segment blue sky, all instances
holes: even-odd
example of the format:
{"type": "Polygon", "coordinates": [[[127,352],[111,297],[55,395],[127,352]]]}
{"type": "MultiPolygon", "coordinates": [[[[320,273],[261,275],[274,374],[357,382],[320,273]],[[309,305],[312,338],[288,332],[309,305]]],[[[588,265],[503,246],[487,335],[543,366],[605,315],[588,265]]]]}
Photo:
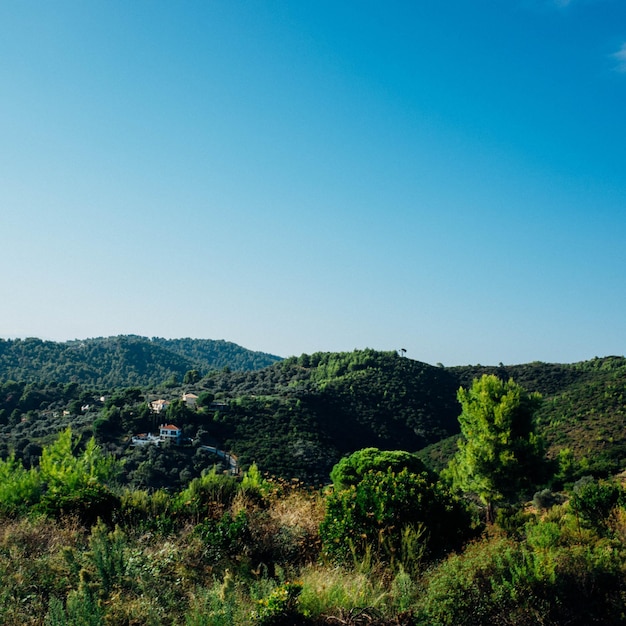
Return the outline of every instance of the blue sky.
{"type": "Polygon", "coordinates": [[[619,0],[359,1],[81,1],[29,2],[0,3],[0,263],[0,336],[62,340],[119,334],[224,339],[281,356],[369,347],[388,350],[405,348],[410,358],[444,365],[577,361],[626,351],[626,3],[619,0]]]}

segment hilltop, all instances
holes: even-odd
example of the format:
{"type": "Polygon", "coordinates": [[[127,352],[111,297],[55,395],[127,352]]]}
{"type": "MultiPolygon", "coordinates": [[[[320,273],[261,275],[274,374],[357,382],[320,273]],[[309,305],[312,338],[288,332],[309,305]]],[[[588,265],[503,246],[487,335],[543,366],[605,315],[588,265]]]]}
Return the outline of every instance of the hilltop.
{"type": "Polygon", "coordinates": [[[197,370],[202,376],[214,369],[249,370],[260,369],[278,361],[280,357],[246,349],[234,343],[221,340],[148,338],[132,335],[113,336],[63,342],[45,341],[35,338],[8,340],[0,340],[0,380],[39,382],[79,383],[83,385],[107,388],[156,385],[168,379],[173,381],[182,380],[188,370],[197,370]]]}

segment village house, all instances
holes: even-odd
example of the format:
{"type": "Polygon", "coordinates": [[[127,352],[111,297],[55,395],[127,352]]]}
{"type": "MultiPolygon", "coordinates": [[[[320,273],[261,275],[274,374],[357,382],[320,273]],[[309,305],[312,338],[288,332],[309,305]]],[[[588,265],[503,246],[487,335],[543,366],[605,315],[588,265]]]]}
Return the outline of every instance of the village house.
{"type": "Polygon", "coordinates": [[[160,413],[166,409],[170,405],[169,401],[162,399],[158,399],[150,403],[151,409],[154,413],[160,413]]]}
{"type": "Polygon", "coordinates": [[[176,443],[181,439],[182,433],[181,429],[174,425],[170,424],[162,424],[159,428],[159,437],[161,441],[172,441],[176,443]]]}
{"type": "Polygon", "coordinates": [[[197,405],[198,397],[198,396],[192,393],[184,393],[182,396],[182,400],[186,405],[187,407],[191,409],[195,409],[197,405]]]}
{"type": "Polygon", "coordinates": [[[182,430],[178,427],[172,424],[161,424],[159,428],[159,434],[155,435],[151,433],[143,433],[132,436],[131,443],[132,446],[159,445],[163,442],[168,441],[178,444],[181,442],[182,434],[182,430]]]}
{"type": "Polygon", "coordinates": [[[159,436],[154,435],[150,433],[143,433],[132,436],[131,445],[136,446],[142,446],[150,444],[158,445],[161,440],[159,436]]]}

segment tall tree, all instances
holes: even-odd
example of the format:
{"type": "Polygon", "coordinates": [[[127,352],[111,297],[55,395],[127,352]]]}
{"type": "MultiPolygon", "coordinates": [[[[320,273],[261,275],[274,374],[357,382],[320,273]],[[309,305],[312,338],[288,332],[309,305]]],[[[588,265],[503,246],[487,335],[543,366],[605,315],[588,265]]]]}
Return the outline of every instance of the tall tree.
{"type": "Polygon", "coordinates": [[[448,466],[446,474],[461,491],[476,493],[487,508],[487,520],[493,522],[494,506],[500,502],[512,499],[528,488],[540,478],[543,465],[543,444],[535,429],[535,414],[541,402],[541,394],[528,392],[511,379],[506,382],[493,375],[484,375],[479,379],[475,379],[469,389],[460,388],[457,394],[462,410],[459,420],[461,432],[457,453],[448,466]]]}

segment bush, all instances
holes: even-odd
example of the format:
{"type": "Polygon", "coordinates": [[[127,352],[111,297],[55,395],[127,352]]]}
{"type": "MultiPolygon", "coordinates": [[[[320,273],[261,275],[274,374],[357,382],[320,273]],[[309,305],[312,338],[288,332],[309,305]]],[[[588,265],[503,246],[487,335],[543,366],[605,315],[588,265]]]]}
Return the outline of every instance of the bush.
{"type": "Polygon", "coordinates": [[[218,474],[213,468],[212,470],[191,481],[187,487],[176,496],[173,503],[174,511],[181,517],[197,522],[207,516],[220,516],[232,502],[239,490],[239,484],[236,478],[232,476],[218,474]]]}
{"type": "Polygon", "coordinates": [[[556,505],[563,503],[564,499],[560,494],[552,492],[551,490],[546,488],[535,493],[533,497],[533,505],[540,510],[547,510],[556,505]]]}
{"type": "Polygon", "coordinates": [[[298,599],[302,589],[302,584],[298,582],[285,582],[277,587],[267,596],[258,601],[258,606],[255,616],[255,623],[259,626],[294,626],[299,622],[302,617],[298,610],[298,599]]]}
{"type": "Polygon", "coordinates": [[[625,499],[624,489],[614,481],[596,481],[590,477],[584,477],[575,483],[570,502],[571,509],[582,524],[598,532],[603,533],[607,532],[610,513],[615,507],[624,503],[625,499]]]}
{"type": "Polygon", "coordinates": [[[489,537],[470,545],[462,554],[451,556],[428,573],[425,579],[425,589],[418,606],[420,618],[429,626],[506,624],[512,626],[529,626],[537,624],[583,626],[590,624],[624,624],[624,583],[619,552],[609,541],[590,534],[573,536],[567,526],[567,518],[549,521],[529,522],[526,529],[526,540],[519,541],[503,536],[489,537]]]}
{"type": "Polygon", "coordinates": [[[35,509],[48,515],[59,518],[64,516],[75,517],[86,527],[90,527],[100,519],[108,523],[114,519],[120,506],[120,499],[108,488],[98,483],[92,483],[65,493],[45,493],[35,509]]]}
{"type": "Polygon", "coordinates": [[[433,483],[427,473],[415,474],[406,469],[396,473],[390,469],[386,471],[366,471],[359,483],[346,489],[334,492],[328,496],[326,515],[320,527],[320,533],[324,554],[333,561],[346,564],[353,558],[361,558],[370,550],[378,559],[394,564],[400,564],[406,569],[415,569],[426,550],[431,555],[439,554],[444,550],[459,547],[470,531],[470,518],[465,508],[438,483],[433,483]]]}
{"type": "Polygon", "coordinates": [[[201,538],[204,546],[203,557],[212,566],[232,560],[240,560],[248,552],[247,545],[250,535],[246,510],[241,510],[235,517],[229,512],[224,513],[220,520],[206,519],[194,528],[194,535],[201,538]]]}
{"type": "Polygon", "coordinates": [[[425,592],[419,604],[420,617],[431,626],[454,626],[458,624],[485,625],[489,624],[530,625],[542,623],[545,610],[539,598],[532,596],[528,578],[528,566],[524,554],[512,539],[501,537],[495,539],[482,541],[470,545],[462,555],[452,555],[432,571],[427,578],[425,592]]]}
{"type": "Polygon", "coordinates": [[[403,451],[382,451],[373,447],[360,450],[340,460],[332,469],[331,476],[335,490],[342,490],[358,484],[364,477],[367,472],[374,471],[385,471],[390,470],[397,473],[405,469],[415,474],[427,472],[426,466],[416,455],[403,451]]]}

